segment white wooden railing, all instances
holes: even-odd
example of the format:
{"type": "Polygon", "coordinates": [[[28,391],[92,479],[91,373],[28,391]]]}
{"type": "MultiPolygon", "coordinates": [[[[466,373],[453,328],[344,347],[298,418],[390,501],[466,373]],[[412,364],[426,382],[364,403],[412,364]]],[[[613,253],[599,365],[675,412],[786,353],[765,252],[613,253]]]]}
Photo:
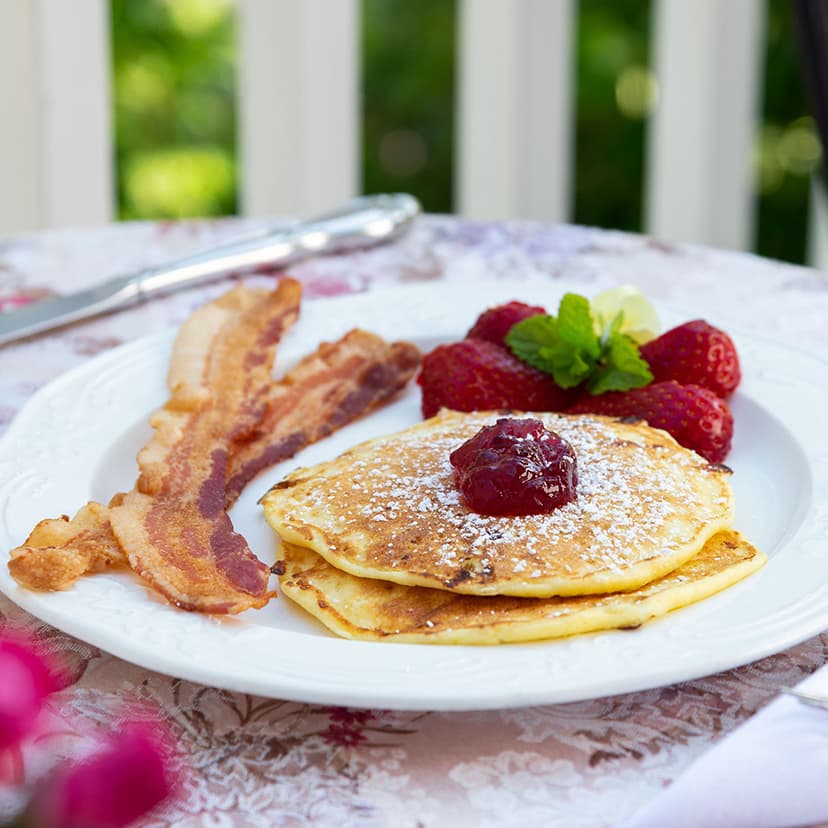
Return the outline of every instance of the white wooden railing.
{"type": "MultiPolygon", "coordinates": [[[[736,249],[749,249],[754,231],[754,190],[749,162],[758,119],[765,3],[761,0],[653,0],[653,64],[660,99],[649,123],[645,189],[645,229],[662,238],[695,241],[736,249]]],[[[574,119],[574,42],[577,0],[460,0],[457,94],[458,116],[455,187],[457,212],[474,218],[521,217],[563,222],[571,217],[574,119]]],[[[107,0],[0,0],[0,235],[35,228],[105,222],[114,216],[107,0]]],[[[307,214],[326,208],[356,193],[359,186],[360,73],[358,0],[238,0],[240,19],[239,106],[242,210],[246,214],[307,214]]],[[[810,243],[815,256],[825,256],[826,245],[810,243]]]]}
{"type": "Polygon", "coordinates": [[[358,55],[359,31],[358,0],[240,0],[240,66],[239,111],[241,160],[241,203],[243,212],[250,214],[308,215],[328,208],[358,193],[360,100],[359,91],[360,62],[358,55]]]}
{"type": "Polygon", "coordinates": [[[519,0],[515,2],[496,0],[466,0],[460,3],[459,42],[457,172],[455,186],[458,213],[485,219],[519,217],[563,222],[570,216],[572,159],[575,10],[574,0],[519,0]]]}
{"type": "Polygon", "coordinates": [[[757,129],[760,101],[765,5],[755,0],[662,0],[655,6],[654,35],[655,70],[660,90],[660,101],[650,122],[645,198],[645,227],[661,238],[694,240],[735,249],[750,249],[753,232],[753,184],[750,164],[753,139],[757,129]]]}
{"type": "Polygon", "coordinates": [[[106,0],[0,0],[0,235],[35,228],[107,222],[112,219],[114,201],[112,135],[110,119],[109,28],[106,0]]]}

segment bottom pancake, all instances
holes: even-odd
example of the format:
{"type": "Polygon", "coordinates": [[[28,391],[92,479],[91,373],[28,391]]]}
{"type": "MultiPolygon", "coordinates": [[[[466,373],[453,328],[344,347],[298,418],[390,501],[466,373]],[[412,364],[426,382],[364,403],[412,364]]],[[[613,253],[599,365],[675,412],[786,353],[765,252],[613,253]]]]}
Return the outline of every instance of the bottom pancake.
{"type": "Polygon", "coordinates": [[[653,618],[711,596],[759,569],[768,558],[737,532],[729,530],[716,533],[695,557],[668,575],[631,592],[560,598],[522,598],[506,596],[473,596],[356,577],[335,568],[310,549],[283,542],[281,588],[285,594],[341,637],[363,640],[475,645],[521,642],[562,637],[603,630],[636,627],[653,618]]]}

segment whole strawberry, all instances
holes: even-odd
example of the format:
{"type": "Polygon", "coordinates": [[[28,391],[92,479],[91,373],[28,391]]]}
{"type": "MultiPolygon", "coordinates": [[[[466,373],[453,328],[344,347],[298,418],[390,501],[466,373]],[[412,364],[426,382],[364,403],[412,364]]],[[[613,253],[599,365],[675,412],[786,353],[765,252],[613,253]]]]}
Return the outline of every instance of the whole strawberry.
{"type": "Polygon", "coordinates": [[[738,356],[733,342],[727,333],[699,319],[683,324],[666,332],[657,338],[641,346],[640,353],[649,366],[655,381],[674,380],[684,385],[693,384],[707,388],[723,399],[729,397],[740,383],[741,375],[738,356]]]}
{"type": "Polygon", "coordinates": [[[573,414],[593,413],[619,417],[636,417],[646,420],[651,426],[666,430],[682,445],[695,451],[713,464],[722,462],[730,452],[733,430],[733,417],[727,403],[708,389],[693,385],[681,385],[674,381],[665,381],[624,392],[611,392],[597,396],[584,396],[567,411],[573,414]]]}
{"type": "Polygon", "coordinates": [[[417,382],[422,386],[422,412],[425,417],[433,416],[442,407],[463,411],[509,409],[525,411],[564,411],[574,398],[572,392],[559,387],[549,375],[519,360],[503,347],[484,340],[467,339],[459,342],[439,346],[425,355],[417,382]]]}
{"type": "Polygon", "coordinates": [[[509,330],[517,323],[527,318],[538,315],[546,315],[546,310],[539,306],[532,306],[516,301],[511,301],[505,304],[493,307],[482,313],[467,334],[466,338],[486,340],[505,347],[504,339],[509,330]]]}

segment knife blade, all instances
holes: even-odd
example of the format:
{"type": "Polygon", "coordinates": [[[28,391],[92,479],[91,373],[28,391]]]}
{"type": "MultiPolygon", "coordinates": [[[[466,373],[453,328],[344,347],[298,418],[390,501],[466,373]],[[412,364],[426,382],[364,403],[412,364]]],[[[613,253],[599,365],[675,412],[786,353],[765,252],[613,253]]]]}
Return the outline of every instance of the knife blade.
{"type": "Polygon", "coordinates": [[[414,197],[406,194],[384,194],[357,198],[334,211],[297,224],[285,230],[267,231],[159,266],[112,278],[94,287],[66,295],[44,299],[21,308],[0,313],[0,346],[65,325],[128,307],[153,296],[189,287],[228,275],[249,272],[265,266],[282,267],[308,257],[360,249],[396,239],[407,230],[420,211],[420,205],[414,197]]]}

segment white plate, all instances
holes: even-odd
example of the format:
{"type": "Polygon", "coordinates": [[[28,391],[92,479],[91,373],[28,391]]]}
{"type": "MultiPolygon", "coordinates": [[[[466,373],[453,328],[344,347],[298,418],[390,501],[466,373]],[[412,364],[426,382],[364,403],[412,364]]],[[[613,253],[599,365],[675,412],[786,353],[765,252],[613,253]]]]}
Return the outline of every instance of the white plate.
{"type": "MultiPolygon", "coordinates": [[[[473,647],[354,642],[336,638],[284,598],[234,618],[215,618],[179,611],[166,604],[129,573],[90,576],[63,593],[37,594],[19,588],[0,564],[0,590],[42,620],[136,664],[168,674],[234,690],[308,702],[403,709],[477,709],[569,701],[657,686],[730,668],[788,647],[828,627],[828,438],[816,412],[828,411],[828,365],[807,355],[753,338],[737,338],[745,381],[733,401],[737,435],[729,462],[734,470],[738,528],[771,556],[759,573],[719,595],[629,632],[610,632],[534,644],[473,647]]],[[[116,349],[55,380],[30,399],[0,444],[0,555],[21,542],[39,518],[73,512],[90,498],[106,502],[113,492],[130,488],[136,475],[135,454],[150,434],[146,417],[166,399],[164,381],[173,331],[116,349]]],[[[462,336],[482,307],[517,297],[555,307],[566,286],[554,282],[474,285],[443,284],[379,290],[363,295],[306,303],[301,320],[281,345],[278,362],[283,370],[323,339],[333,339],[357,323],[390,338],[410,338],[425,348],[462,336]]],[[[295,467],[331,458],[357,442],[419,421],[419,391],[413,386],[399,402],[317,444],[252,482],[232,511],[233,521],[263,561],[273,562],[276,544],[255,501],[270,484],[295,467]]],[[[681,320],[681,314],[661,311],[668,326],[681,320]]]]}

